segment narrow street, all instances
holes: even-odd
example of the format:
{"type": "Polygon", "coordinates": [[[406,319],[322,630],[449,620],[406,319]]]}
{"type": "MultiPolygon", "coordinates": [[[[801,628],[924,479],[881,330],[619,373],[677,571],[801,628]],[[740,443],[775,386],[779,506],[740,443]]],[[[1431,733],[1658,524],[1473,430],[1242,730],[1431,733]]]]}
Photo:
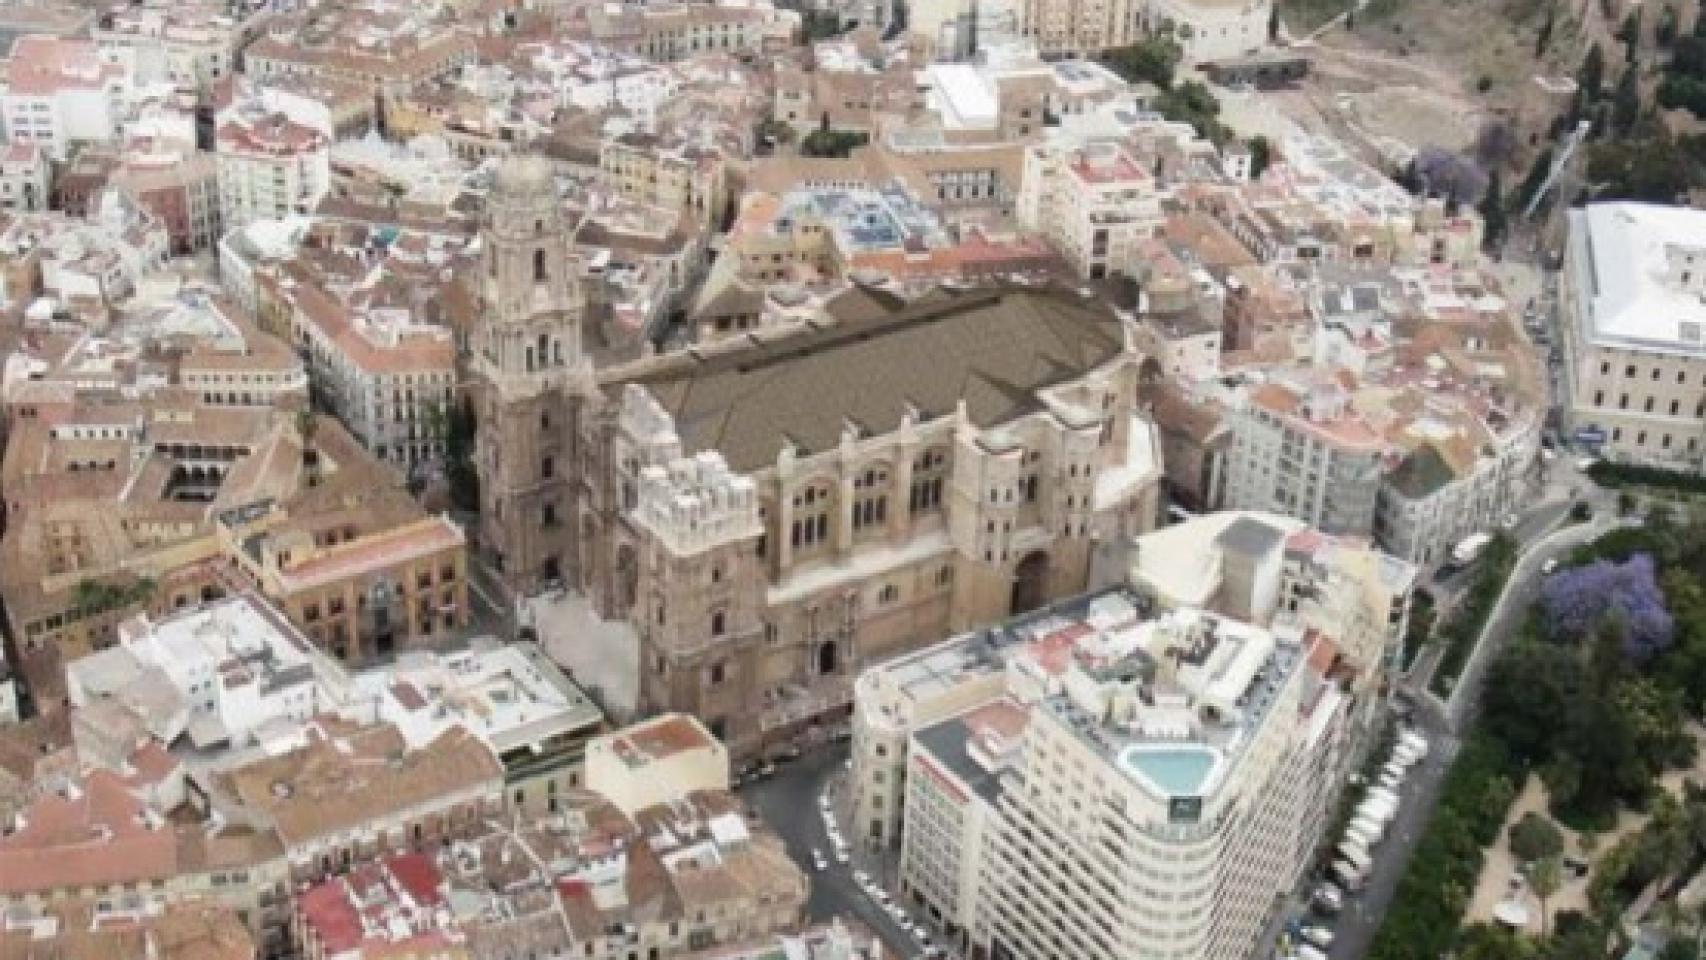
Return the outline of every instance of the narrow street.
{"type": "Polygon", "coordinates": [[[811,890],[806,912],[811,923],[826,923],[838,916],[853,916],[878,935],[897,957],[910,958],[921,954],[921,945],[895,923],[895,919],[860,889],[851,873],[860,868],[874,875],[876,870],[863,862],[856,851],[850,864],[835,863],[817,802],[826,787],[831,786],[850,754],[847,743],[825,745],[807,751],[800,759],[777,766],[775,775],[739,788],[739,792],[757,815],[784,839],[789,855],[810,874],[811,890]],[[824,871],[813,871],[812,850],[820,850],[829,858],[824,871]]]}

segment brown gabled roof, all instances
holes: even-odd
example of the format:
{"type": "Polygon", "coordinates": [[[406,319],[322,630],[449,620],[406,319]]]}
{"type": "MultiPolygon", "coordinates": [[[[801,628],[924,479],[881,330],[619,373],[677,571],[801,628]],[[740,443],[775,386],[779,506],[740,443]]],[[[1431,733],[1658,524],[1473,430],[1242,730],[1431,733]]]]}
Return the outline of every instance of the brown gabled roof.
{"type": "Polygon", "coordinates": [[[836,447],[848,422],[872,435],[896,430],[909,405],[928,417],[952,413],[963,399],[971,421],[983,428],[1009,421],[1038,409],[1037,391],[1080,375],[1119,356],[1124,350],[1123,332],[1116,316],[1100,303],[1065,290],[1002,288],[952,293],[897,307],[880,316],[787,335],[743,349],[708,356],[678,355],[611,371],[611,382],[630,380],[644,385],[673,416],[686,451],[719,450],[735,470],[749,472],[774,463],[779,452],[791,442],[801,455],[836,447]]]}

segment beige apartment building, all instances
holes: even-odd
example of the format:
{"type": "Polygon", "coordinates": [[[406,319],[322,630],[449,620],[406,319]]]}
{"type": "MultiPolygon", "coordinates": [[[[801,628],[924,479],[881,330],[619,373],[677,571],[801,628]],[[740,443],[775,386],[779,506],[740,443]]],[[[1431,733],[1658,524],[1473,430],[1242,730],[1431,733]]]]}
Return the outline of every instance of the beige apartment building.
{"type": "Polygon", "coordinates": [[[1610,459],[1698,472],[1706,450],[1706,299],[1706,213],[1688,208],[1621,202],[1593,204],[1569,213],[1570,232],[1559,285],[1558,309],[1565,363],[1567,425],[1577,441],[1594,446],[1610,459]]]}
{"type": "Polygon", "coordinates": [[[469,622],[465,535],[458,525],[442,515],[424,515],[401,504],[370,503],[352,515],[325,514],[294,517],[287,506],[264,501],[219,513],[215,527],[226,556],[242,575],[280,608],[314,643],[344,663],[359,664],[390,656],[402,650],[451,638],[469,622]]]}
{"type": "Polygon", "coordinates": [[[681,213],[686,222],[705,229],[721,221],[729,200],[726,163],[721,153],[686,144],[671,144],[651,135],[631,133],[603,141],[600,151],[599,168],[601,182],[627,199],[681,213]]]}
{"type": "Polygon", "coordinates": [[[1046,144],[1029,147],[1024,154],[1024,170],[1015,213],[1021,225],[1044,236],[1085,279],[1101,279],[1118,274],[1137,277],[1144,260],[1138,255],[1166,224],[1167,214],[1162,208],[1163,195],[1153,175],[1117,143],[1098,143],[1075,146],[1046,144]]]}
{"type": "MultiPolygon", "coordinates": [[[[1236,511],[1210,514],[1138,537],[1126,579],[1158,609],[1205,609],[1278,632],[1319,635],[1332,641],[1351,696],[1350,716],[1361,724],[1378,705],[1380,685],[1406,627],[1416,568],[1357,541],[1325,536],[1288,517],[1236,511]]],[[[1050,610],[961,636],[876,665],[859,674],[855,692],[850,811],[860,841],[873,850],[899,843],[908,775],[909,738],[931,726],[1011,694],[1022,704],[1032,701],[1033,687],[1016,683],[1011,661],[1033,655],[1048,660],[1049,645],[1031,643],[1064,627],[1063,610],[1083,611],[1082,602],[1064,601],[1050,610]]]]}
{"type": "Polygon", "coordinates": [[[1275,906],[1275,892],[1289,888],[1309,861],[1326,821],[1350,700],[1329,676],[1331,643],[1290,626],[1272,630],[1196,607],[1158,608],[1144,593],[1123,587],[1080,597],[875,669],[861,679],[860,719],[855,726],[855,803],[870,806],[871,828],[897,831],[871,843],[899,845],[901,897],[936,922],[949,943],[968,957],[1246,958],[1275,906]],[[916,707],[893,744],[889,690],[905,690],[916,707]],[[865,691],[876,695],[866,714],[865,691]]]}
{"type": "Polygon", "coordinates": [[[1042,54],[1053,57],[1066,56],[1093,57],[1105,50],[1129,45],[1140,38],[1138,31],[1142,0],[1024,0],[1020,8],[1020,33],[1034,41],[1042,54]]]}

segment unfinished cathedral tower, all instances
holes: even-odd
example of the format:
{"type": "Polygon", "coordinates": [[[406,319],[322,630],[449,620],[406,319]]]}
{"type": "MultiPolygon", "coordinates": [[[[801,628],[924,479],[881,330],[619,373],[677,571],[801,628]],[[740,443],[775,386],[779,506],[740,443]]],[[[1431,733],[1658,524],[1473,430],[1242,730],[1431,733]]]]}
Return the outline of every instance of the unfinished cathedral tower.
{"type": "Polygon", "coordinates": [[[481,315],[473,333],[471,366],[477,390],[478,434],[476,461],[481,493],[481,549],[512,594],[526,594],[570,579],[569,565],[574,557],[573,491],[574,419],[591,386],[590,366],[583,354],[581,332],[584,300],[569,257],[570,246],[551,164],[539,156],[516,156],[501,161],[488,200],[482,235],[481,315]]]}

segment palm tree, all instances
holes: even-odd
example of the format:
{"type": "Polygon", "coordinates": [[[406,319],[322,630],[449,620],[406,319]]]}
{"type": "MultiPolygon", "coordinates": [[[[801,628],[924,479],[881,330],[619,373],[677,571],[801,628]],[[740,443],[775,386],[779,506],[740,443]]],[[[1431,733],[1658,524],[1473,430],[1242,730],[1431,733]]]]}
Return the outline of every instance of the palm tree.
{"type": "Polygon", "coordinates": [[[1535,862],[1530,868],[1530,884],[1541,906],[1541,930],[1543,938],[1549,934],[1549,901],[1558,891],[1562,884],[1562,868],[1560,859],[1556,856],[1549,856],[1535,862]]]}

